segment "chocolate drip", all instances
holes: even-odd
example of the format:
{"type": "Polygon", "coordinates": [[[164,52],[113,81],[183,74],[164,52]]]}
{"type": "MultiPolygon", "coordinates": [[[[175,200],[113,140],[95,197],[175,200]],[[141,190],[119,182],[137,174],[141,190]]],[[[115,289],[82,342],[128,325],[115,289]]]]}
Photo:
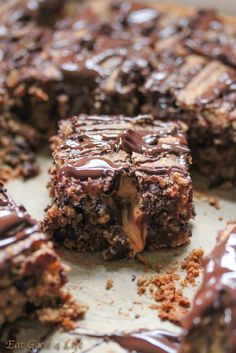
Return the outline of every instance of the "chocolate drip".
{"type": "MultiPolygon", "coordinates": [[[[94,179],[100,178],[110,172],[119,172],[122,170],[128,170],[129,166],[125,160],[116,160],[112,163],[109,158],[120,151],[128,153],[127,160],[131,159],[133,153],[144,155],[146,161],[156,162],[167,154],[173,154],[179,157],[189,152],[185,139],[181,130],[177,124],[159,123],[155,122],[151,116],[141,116],[138,118],[127,118],[123,116],[103,117],[87,117],[82,115],[78,119],[74,118],[74,129],[76,133],[62,144],[61,151],[63,156],[68,154],[68,150],[72,150],[72,156],[77,158],[75,163],[73,159],[61,168],[61,175],[70,176],[78,179],[84,181],[89,178],[94,179]]],[[[153,170],[154,174],[168,175],[175,171],[175,167],[168,167],[162,166],[144,168],[136,166],[139,170],[150,172],[153,170]]]]}
{"type": "Polygon", "coordinates": [[[108,173],[109,171],[114,173],[122,170],[122,167],[120,167],[116,165],[107,159],[103,158],[84,158],[79,161],[79,162],[72,166],[70,165],[64,166],[61,171],[62,175],[64,175],[76,178],[82,180],[80,181],[87,180],[88,178],[95,179],[99,178],[101,177],[108,173]]]}
{"type": "Polygon", "coordinates": [[[120,333],[109,335],[101,335],[88,332],[85,330],[80,330],[75,333],[76,334],[82,335],[94,338],[102,338],[106,341],[113,341],[119,344],[123,348],[129,351],[135,351],[139,353],[177,353],[180,345],[180,340],[178,335],[173,333],[168,332],[163,330],[147,331],[142,330],[137,332],[127,333],[120,333]]]}
{"type": "Polygon", "coordinates": [[[23,206],[18,205],[12,201],[10,197],[2,187],[0,184],[0,191],[1,195],[0,204],[0,250],[20,240],[27,238],[31,234],[39,231],[39,226],[36,221],[32,220],[25,210],[23,206]]]}
{"type": "Polygon", "coordinates": [[[110,337],[122,347],[130,351],[136,351],[140,353],[176,353],[179,347],[179,343],[178,336],[162,331],[149,331],[145,332],[140,332],[127,335],[120,336],[116,335],[110,337]]]}
{"type": "Polygon", "coordinates": [[[234,352],[236,345],[236,339],[234,332],[236,329],[236,307],[235,303],[236,291],[236,227],[234,226],[223,240],[221,237],[225,235],[224,231],[220,234],[220,238],[217,245],[209,256],[205,258],[204,267],[205,270],[202,285],[194,299],[193,308],[189,316],[183,323],[183,325],[186,331],[186,334],[200,324],[206,313],[206,315],[216,310],[220,312],[223,310],[224,320],[224,324],[226,328],[227,336],[227,340],[226,344],[228,348],[227,352],[234,352]]]}
{"type": "Polygon", "coordinates": [[[147,167],[139,165],[135,169],[135,171],[140,172],[144,172],[148,174],[154,175],[167,176],[171,174],[172,173],[176,173],[187,174],[187,171],[184,171],[183,168],[176,166],[169,166],[151,167],[147,167]]]}
{"type": "Polygon", "coordinates": [[[187,146],[183,146],[179,144],[165,143],[161,143],[158,141],[160,137],[158,134],[154,134],[149,131],[136,131],[128,129],[118,137],[118,145],[120,149],[122,149],[128,153],[134,153],[132,152],[141,153],[149,156],[150,155],[155,156],[164,152],[169,153],[177,154],[184,153],[189,153],[189,150],[187,146]]]}
{"type": "Polygon", "coordinates": [[[214,10],[210,10],[202,11],[202,10],[198,12],[195,24],[196,28],[191,35],[186,41],[186,46],[192,51],[198,54],[209,58],[218,60],[227,65],[231,66],[235,68],[236,66],[236,52],[235,48],[236,42],[236,31],[234,25],[226,25],[225,21],[222,20],[214,10]]]}

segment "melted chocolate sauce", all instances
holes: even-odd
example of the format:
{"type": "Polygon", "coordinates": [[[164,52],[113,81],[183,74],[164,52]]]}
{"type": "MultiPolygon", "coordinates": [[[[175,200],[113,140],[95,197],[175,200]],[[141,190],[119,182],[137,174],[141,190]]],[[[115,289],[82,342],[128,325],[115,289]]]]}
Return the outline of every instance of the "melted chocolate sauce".
{"type": "MultiPolygon", "coordinates": [[[[106,175],[110,172],[118,172],[129,168],[125,160],[119,160],[111,163],[109,154],[113,155],[122,151],[128,154],[127,159],[130,159],[132,154],[135,153],[145,156],[146,161],[156,162],[167,154],[174,154],[178,157],[190,152],[186,144],[185,139],[177,124],[169,124],[159,123],[159,125],[149,116],[145,116],[133,119],[120,116],[99,118],[100,119],[81,117],[75,121],[77,133],[64,142],[61,148],[62,153],[67,155],[69,150],[77,160],[68,163],[63,166],[61,170],[61,175],[73,177],[83,181],[87,180],[88,178],[97,179],[106,175]],[[175,140],[164,140],[170,135],[175,140]],[[149,130],[145,130],[148,126],[149,130]]],[[[165,167],[161,166],[149,167],[142,167],[139,162],[139,165],[133,167],[144,172],[163,175],[168,175],[177,170],[179,171],[184,168],[172,166],[165,167]]]]}
{"type": "Polygon", "coordinates": [[[196,20],[196,30],[192,34],[189,39],[186,40],[186,45],[194,52],[198,54],[209,58],[218,60],[227,65],[234,67],[236,67],[236,55],[235,51],[236,35],[236,31],[233,25],[227,25],[217,14],[214,10],[208,10],[206,11],[199,11],[196,20]]]}
{"type": "Polygon", "coordinates": [[[188,147],[177,144],[163,143],[159,143],[160,134],[154,134],[149,131],[136,131],[128,129],[118,137],[118,145],[120,149],[122,149],[128,153],[132,153],[134,152],[144,154],[148,156],[155,156],[160,154],[164,152],[169,153],[177,154],[184,153],[188,153],[189,151],[188,147]]]}
{"type": "Polygon", "coordinates": [[[150,331],[144,331],[133,332],[128,334],[124,333],[120,333],[109,335],[102,335],[90,333],[85,330],[79,330],[74,334],[77,334],[95,338],[102,338],[106,341],[113,341],[119,344],[123,348],[129,351],[134,351],[140,353],[177,353],[180,343],[180,339],[178,335],[165,331],[160,330],[150,331]]]}
{"type": "Polygon", "coordinates": [[[174,166],[163,166],[152,168],[154,167],[147,168],[149,167],[142,166],[140,165],[134,170],[138,172],[143,172],[147,174],[163,176],[168,176],[172,173],[177,173],[186,174],[187,172],[180,167],[174,166]]]}
{"type": "Polygon", "coordinates": [[[18,205],[15,203],[13,201],[3,188],[0,183],[0,243],[0,250],[20,240],[24,239],[33,233],[39,231],[39,226],[36,221],[32,220],[25,210],[23,206],[18,205]]]}
{"type": "Polygon", "coordinates": [[[122,168],[114,164],[110,161],[108,159],[96,157],[97,158],[89,158],[81,159],[79,162],[72,166],[68,165],[63,167],[61,171],[63,176],[64,175],[76,178],[82,180],[80,181],[87,180],[88,178],[95,179],[99,178],[101,177],[109,171],[114,172],[120,171],[122,168]]]}
{"type": "Polygon", "coordinates": [[[236,307],[235,303],[236,293],[236,226],[226,232],[230,232],[225,237],[225,232],[220,233],[220,238],[216,246],[210,255],[205,258],[204,267],[204,278],[200,289],[194,299],[193,308],[188,317],[183,323],[183,325],[186,331],[186,334],[195,327],[199,325],[204,316],[210,314],[214,311],[224,312],[224,324],[226,328],[227,336],[227,352],[234,352],[236,345],[236,337],[234,333],[236,329],[236,307]],[[222,241],[221,236],[224,236],[222,241]]]}

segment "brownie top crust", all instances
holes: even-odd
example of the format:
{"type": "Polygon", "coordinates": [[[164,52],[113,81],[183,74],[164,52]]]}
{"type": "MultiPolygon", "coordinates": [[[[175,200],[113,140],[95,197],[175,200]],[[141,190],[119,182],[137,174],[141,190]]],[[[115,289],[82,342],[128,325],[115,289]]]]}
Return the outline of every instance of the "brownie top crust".
{"type": "Polygon", "coordinates": [[[219,14],[214,10],[198,10],[198,19],[196,29],[192,33],[190,37],[186,41],[186,46],[192,51],[201,55],[211,58],[219,60],[235,68],[236,66],[236,33],[235,22],[234,22],[228,18],[227,20],[219,14]]]}
{"type": "Polygon", "coordinates": [[[224,324],[229,335],[227,336],[229,340],[228,343],[229,351],[233,352],[236,345],[236,339],[232,332],[234,332],[236,327],[236,306],[235,302],[236,286],[236,225],[231,225],[225,230],[220,232],[219,235],[218,242],[212,253],[205,258],[204,265],[204,276],[202,284],[194,299],[193,308],[190,314],[183,323],[186,332],[199,325],[204,316],[210,314],[215,310],[222,311],[223,309],[224,317],[224,324]]]}
{"type": "Polygon", "coordinates": [[[154,121],[151,116],[140,116],[136,118],[130,118],[122,116],[101,116],[103,117],[81,115],[68,121],[62,121],[60,125],[60,137],[63,142],[59,144],[56,150],[56,159],[60,164],[60,175],[73,178],[83,182],[93,179],[104,178],[107,174],[110,175],[124,172],[130,175],[139,173],[163,176],[167,176],[176,171],[183,171],[186,166],[186,156],[189,152],[183,131],[180,123],[154,121]]]}

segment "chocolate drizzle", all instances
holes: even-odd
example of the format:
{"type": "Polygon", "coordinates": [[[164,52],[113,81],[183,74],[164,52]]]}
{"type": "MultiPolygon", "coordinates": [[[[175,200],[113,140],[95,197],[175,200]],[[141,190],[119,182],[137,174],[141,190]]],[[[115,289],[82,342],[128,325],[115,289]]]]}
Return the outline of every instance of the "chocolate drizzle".
{"type": "Polygon", "coordinates": [[[116,172],[122,169],[118,166],[117,166],[110,161],[104,158],[100,158],[98,157],[96,158],[88,158],[82,159],[77,163],[73,166],[68,165],[63,167],[61,171],[63,176],[64,175],[69,176],[82,180],[80,181],[87,180],[88,178],[95,179],[99,178],[101,177],[108,172],[116,172]]]}
{"type": "Polygon", "coordinates": [[[61,148],[61,156],[66,156],[70,152],[72,159],[60,168],[61,176],[73,177],[85,182],[88,178],[95,179],[101,178],[111,172],[113,173],[131,169],[133,174],[134,170],[146,172],[150,174],[153,169],[153,174],[168,175],[178,170],[179,173],[185,169],[175,164],[166,166],[164,165],[147,166],[140,162],[136,165],[131,167],[131,160],[134,153],[142,155],[146,162],[156,163],[167,154],[171,154],[175,155],[177,159],[189,153],[185,138],[181,129],[177,123],[163,123],[155,121],[151,116],[142,116],[133,119],[122,116],[105,117],[95,118],[96,117],[81,116],[72,118],[75,133],[69,136],[69,138],[63,141],[61,148]],[[123,160],[112,157],[122,151],[127,152],[127,157],[123,160]]]}
{"type": "Polygon", "coordinates": [[[205,258],[204,267],[204,276],[202,284],[194,299],[193,308],[189,316],[183,323],[185,329],[186,335],[196,327],[201,324],[201,322],[205,316],[210,315],[215,311],[222,312],[227,335],[227,340],[224,342],[227,347],[226,351],[231,353],[235,351],[236,343],[236,338],[234,333],[236,329],[236,305],[235,301],[236,295],[236,226],[230,226],[225,231],[221,232],[216,246],[210,255],[205,258]]]}
{"type": "Polygon", "coordinates": [[[134,351],[140,353],[177,353],[180,343],[179,335],[172,333],[163,330],[147,331],[142,330],[140,331],[129,333],[120,333],[108,335],[102,335],[91,333],[81,329],[74,334],[96,338],[102,338],[106,341],[113,341],[119,344],[123,348],[129,351],[134,351]]]}
{"type": "Polygon", "coordinates": [[[208,57],[208,58],[218,60],[229,66],[236,67],[236,31],[234,25],[226,24],[224,19],[220,16],[213,10],[203,11],[205,10],[199,10],[196,19],[196,28],[191,35],[186,41],[187,47],[197,54],[208,57]]]}
{"type": "Polygon", "coordinates": [[[34,233],[40,231],[39,226],[36,221],[32,220],[25,210],[23,206],[16,204],[10,197],[0,183],[0,250],[18,241],[22,240],[26,238],[30,235],[34,233]]]}
{"type": "Polygon", "coordinates": [[[177,154],[184,153],[189,153],[188,147],[183,145],[179,144],[179,140],[176,144],[166,143],[159,143],[160,134],[156,134],[150,131],[135,131],[130,129],[126,129],[117,139],[118,141],[118,148],[122,149],[128,153],[132,153],[134,152],[147,155],[148,156],[156,156],[164,152],[169,153],[177,154]]]}

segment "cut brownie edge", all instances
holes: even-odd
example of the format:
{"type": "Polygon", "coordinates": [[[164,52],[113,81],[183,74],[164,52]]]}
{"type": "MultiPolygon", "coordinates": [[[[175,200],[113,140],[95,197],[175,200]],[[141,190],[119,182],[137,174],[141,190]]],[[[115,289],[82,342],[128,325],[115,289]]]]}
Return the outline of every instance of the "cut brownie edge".
{"type": "Polygon", "coordinates": [[[69,329],[73,327],[73,320],[82,316],[86,310],[85,306],[74,301],[69,293],[64,287],[67,281],[66,275],[68,268],[62,264],[51,243],[46,236],[41,230],[38,223],[32,219],[25,210],[23,206],[16,204],[11,198],[4,188],[0,183],[0,328],[4,323],[12,322],[19,318],[28,317],[33,317],[43,322],[57,323],[69,329]]]}
{"type": "Polygon", "coordinates": [[[29,125],[23,123],[4,112],[0,117],[0,180],[6,181],[10,179],[19,177],[28,178],[37,175],[39,172],[39,167],[35,152],[36,148],[39,144],[39,136],[35,129],[29,125]]]}
{"type": "Polygon", "coordinates": [[[104,250],[104,258],[114,258],[124,256],[133,256],[147,248],[157,248],[167,246],[177,246],[187,242],[191,233],[189,222],[193,215],[191,179],[188,170],[190,159],[189,154],[181,124],[177,123],[166,123],[154,121],[151,116],[142,116],[135,118],[130,118],[122,116],[90,116],[83,115],[61,122],[59,134],[53,139],[54,161],[51,171],[50,191],[54,201],[47,209],[44,225],[46,230],[67,247],[81,251],[89,251],[104,250]]]}

